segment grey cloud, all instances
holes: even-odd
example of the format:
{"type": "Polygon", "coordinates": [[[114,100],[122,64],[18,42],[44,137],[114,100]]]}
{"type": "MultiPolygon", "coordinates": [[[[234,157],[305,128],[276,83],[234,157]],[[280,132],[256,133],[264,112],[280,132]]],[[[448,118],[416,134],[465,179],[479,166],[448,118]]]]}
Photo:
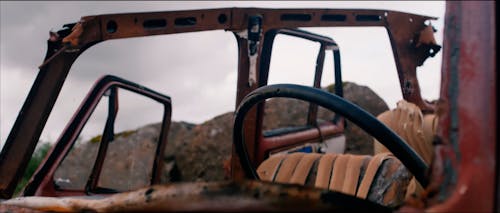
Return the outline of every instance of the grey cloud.
{"type": "MultiPolygon", "coordinates": [[[[174,110],[173,119],[201,122],[223,112],[233,110],[236,90],[237,49],[234,37],[230,32],[214,31],[209,32],[159,36],[108,41],[98,44],[82,54],[73,66],[43,134],[54,140],[64,127],[94,81],[103,74],[111,73],[136,82],[173,97],[174,110]]],[[[444,11],[444,2],[324,2],[250,2],[246,1],[228,2],[159,2],[58,2],[1,2],[0,35],[0,59],[2,84],[9,83],[12,87],[2,85],[1,98],[1,127],[0,136],[3,143],[22,104],[45,54],[49,29],[57,30],[64,24],[78,21],[81,16],[115,13],[229,7],[291,7],[372,8],[384,8],[441,17],[434,25],[442,30],[444,11]]],[[[350,80],[373,87],[379,94],[392,100],[398,99],[398,90],[387,91],[387,84],[377,85],[377,80],[386,78],[373,72],[362,74],[368,70],[392,70],[394,61],[379,65],[379,55],[393,54],[386,47],[375,44],[363,34],[355,34],[338,30],[327,30],[311,27],[311,31],[331,36],[340,43],[345,80],[350,80]],[[352,39],[361,39],[355,43],[352,39]]],[[[148,110],[145,106],[135,104],[122,110],[133,112],[148,110]]],[[[439,71],[440,63],[431,63],[427,62],[433,72],[439,71]]],[[[283,82],[291,80],[285,73],[277,77],[283,82]]],[[[435,84],[428,83],[438,81],[432,78],[424,84],[437,88],[435,84]]],[[[393,78],[398,79],[394,69],[393,73],[387,73],[393,78]]],[[[442,41],[439,33],[436,40],[442,41]]],[[[424,75],[429,79],[435,75],[424,75]]]]}

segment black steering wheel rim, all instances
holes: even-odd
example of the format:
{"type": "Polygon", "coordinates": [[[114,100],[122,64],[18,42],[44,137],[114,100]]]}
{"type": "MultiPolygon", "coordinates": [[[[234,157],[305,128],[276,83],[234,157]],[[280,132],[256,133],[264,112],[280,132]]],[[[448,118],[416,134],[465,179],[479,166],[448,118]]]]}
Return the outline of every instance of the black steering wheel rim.
{"type": "Polygon", "coordinates": [[[372,115],[356,105],[341,97],[316,88],[306,86],[291,84],[277,84],[260,87],[248,94],[242,101],[235,112],[235,116],[233,134],[233,144],[238,155],[247,178],[255,179],[259,179],[257,173],[250,160],[244,140],[243,125],[245,117],[248,112],[252,107],[266,99],[280,97],[297,99],[314,103],[320,106],[335,112],[343,116],[358,126],[380,142],[392,152],[415,177],[423,187],[427,186],[429,181],[427,176],[428,166],[424,161],[402,138],[372,115]]]}

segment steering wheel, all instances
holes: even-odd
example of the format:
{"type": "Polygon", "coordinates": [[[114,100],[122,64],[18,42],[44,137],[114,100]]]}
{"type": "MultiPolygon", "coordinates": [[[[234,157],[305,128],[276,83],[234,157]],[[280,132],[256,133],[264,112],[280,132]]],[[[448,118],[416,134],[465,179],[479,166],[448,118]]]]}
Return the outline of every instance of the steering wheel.
{"type": "Polygon", "coordinates": [[[256,170],[251,163],[244,139],[243,123],[248,111],[255,105],[270,98],[279,97],[292,98],[301,100],[311,102],[337,113],[343,116],[358,126],[376,139],[392,152],[415,177],[423,187],[427,186],[429,182],[427,176],[428,167],[422,158],[398,135],[372,115],[356,105],[341,97],[316,88],[292,84],[276,84],[261,87],[248,94],[242,101],[236,110],[233,134],[233,144],[238,155],[247,178],[255,179],[259,179],[256,170]]]}

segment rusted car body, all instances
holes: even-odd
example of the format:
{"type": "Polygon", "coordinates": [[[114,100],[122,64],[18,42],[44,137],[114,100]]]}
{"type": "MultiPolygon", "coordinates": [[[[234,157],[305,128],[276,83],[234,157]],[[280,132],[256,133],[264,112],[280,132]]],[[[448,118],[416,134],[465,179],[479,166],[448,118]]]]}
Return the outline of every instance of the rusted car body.
{"type": "MultiPolygon", "coordinates": [[[[497,111],[496,86],[496,53],[495,2],[448,2],[446,8],[441,93],[438,103],[432,104],[422,99],[415,69],[441,48],[434,42],[432,25],[425,24],[431,17],[392,11],[352,9],[280,9],[236,8],[88,16],[53,35],[48,42],[47,54],[37,77],[0,155],[0,189],[2,198],[10,198],[17,183],[24,171],[72,64],[80,54],[97,43],[115,39],[211,30],[226,30],[234,33],[238,47],[238,74],[236,104],[236,109],[248,94],[267,84],[272,41],[277,33],[291,33],[300,36],[294,29],[303,27],[370,26],[379,26],[387,29],[395,60],[402,94],[404,99],[417,105],[425,113],[435,113],[439,115],[438,133],[435,138],[435,158],[432,165],[415,175],[428,182],[424,196],[403,206],[402,210],[422,211],[424,207],[434,211],[499,211],[500,199],[497,111]]],[[[275,144],[286,146],[308,142],[322,137],[341,133],[344,128],[342,117],[309,129],[268,137],[262,136],[263,107],[262,103],[258,108],[248,112],[242,128],[249,165],[257,166],[265,159],[264,154],[275,148],[275,144]]],[[[232,177],[239,186],[224,183],[219,187],[234,188],[243,187],[243,195],[257,185],[274,192],[267,195],[273,196],[296,190],[306,190],[306,196],[281,197],[284,201],[307,200],[310,210],[341,209],[350,209],[334,198],[342,200],[342,194],[332,192],[326,193],[311,189],[288,187],[245,180],[249,175],[242,166],[241,154],[234,150],[231,165],[232,177]],[[308,196],[324,201],[330,205],[314,204],[308,196]]],[[[290,210],[285,208],[271,208],[263,203],[255,203],[254,209],[247,209],[249,203],[241,202],[210,208],[210,202],[201,198],[198,206],[211,210],[290,210]]],[[[86,195],[79,193],[59,193],[36,185],[33,189],[28,187],[24,195],[53,196],[86,195]]],[[[171,209],[156,204],[150,208],[164,210],[190,210],[182,207],[198,203],[180,199],[179,207],[171,209]]],[[[318,38],[323,52],[329,48],[324,39],[318,38]]],[[[362,202],[358,208],[379,208],[362,202]]],[[[31,181],[51,182],[42,176],[31,181]]],[[[192,190],[206,187],[194,184],[192,190]]],[[[219,199],[211,199],[214,203],[228,201],[219,199]]],[[[310,117],[314,117],[314,110],[309,110],[310,117]]],[[[209,193],[202,196],[218,196],[209,193]]],[[[181,190],[183,186],[172,186],[181,190]]],[[[164,119],[164,127],[168,126],[164,119]]]]}

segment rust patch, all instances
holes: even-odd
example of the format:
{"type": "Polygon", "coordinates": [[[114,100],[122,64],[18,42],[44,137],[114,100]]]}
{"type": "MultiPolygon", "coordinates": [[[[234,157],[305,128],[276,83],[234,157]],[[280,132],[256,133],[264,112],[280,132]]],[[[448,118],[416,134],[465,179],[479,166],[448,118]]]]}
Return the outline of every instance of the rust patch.
{"type": "MultiPolygon", "coordinates": [[[[325,190],[295,185],[287,185],[254,181],[226,182],[210,182],[186,183],[167,185],[158,185],[130,192],[121,193],[106,197],[64,197],[60,198],[52,197],[24,197],[3,201],[0,205],[8,205],[17,208],[26,208],[43,211],[62,212],[80,212],[84,211],[101,212],[146,211],[287,211],[322,211],[346,208],[353,208],[340,206],[338,202],[325,199],[325,190]]],[[[334,192],[327,192],[331,196],[339,196],[334,192]]],[[[355,198],[355,202],[365,202],[355,198]]],[[[369,206],[374,205],[366,202],[369,206]]]]}

